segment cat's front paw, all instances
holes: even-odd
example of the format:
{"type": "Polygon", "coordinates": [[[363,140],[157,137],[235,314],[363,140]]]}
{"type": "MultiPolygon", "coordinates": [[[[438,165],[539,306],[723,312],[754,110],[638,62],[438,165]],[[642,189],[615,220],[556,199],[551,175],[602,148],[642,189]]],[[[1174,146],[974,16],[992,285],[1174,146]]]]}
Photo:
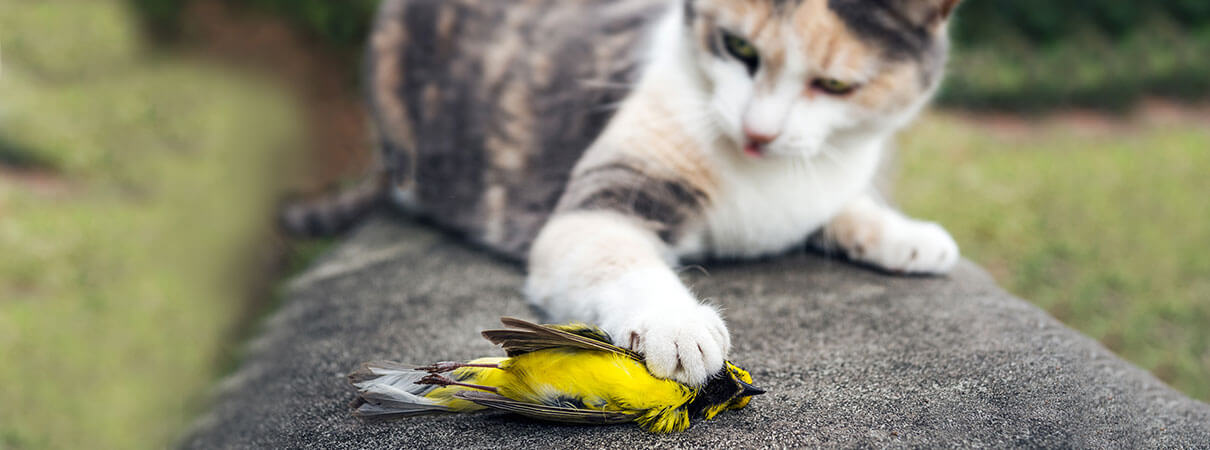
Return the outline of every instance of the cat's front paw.
{"type": "Polygon", "coordinates": [[[846,243],[843,239],[841,244],[850,258],[870,264],[892,272],[910,274],[939,274],[948,273],[958,262],[960,255],[958,245],[949,233],[938,224],[901,217],[897,217],[880,224],[873,224],[869,229],[859,230],[849,236],[846,243]]]}
{"type": "Polygon", "coordinates": [[[695,303],[691,306],[675,307],[648,307],[641,311],[635,311],[609,331],[618,345],[629,348],[644,355],[648,369],[657,377],[671,379],[694,386],[700,386],[721,369],[730,347],[730,338],[725,323],[715,308],[695,303]]]}

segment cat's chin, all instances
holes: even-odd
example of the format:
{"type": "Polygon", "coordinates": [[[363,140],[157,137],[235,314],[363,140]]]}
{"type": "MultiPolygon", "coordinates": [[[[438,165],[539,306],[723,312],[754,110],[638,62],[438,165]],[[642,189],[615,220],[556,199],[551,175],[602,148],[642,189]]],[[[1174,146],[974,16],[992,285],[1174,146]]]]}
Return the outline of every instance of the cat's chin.
{"type": "Polygon", "coordinates": [[[735,149],[737,152],[750,159],[760,160],[764,159],[785,161],[786,160],[808,160],[818,156],[821,152],[817,150],[772,147],[753,152],[746,148],[735,149]]]}

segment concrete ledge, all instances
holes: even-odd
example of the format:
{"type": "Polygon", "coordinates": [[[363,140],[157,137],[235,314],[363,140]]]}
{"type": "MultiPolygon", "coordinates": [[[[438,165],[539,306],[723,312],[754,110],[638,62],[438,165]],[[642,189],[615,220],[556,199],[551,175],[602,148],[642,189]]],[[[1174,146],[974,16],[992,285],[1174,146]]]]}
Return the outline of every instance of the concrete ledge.
{"type": "Polygon", "coordinates": [[[698,293],[725,307],[735,343],[732,359],[751,370],[759,385],[771,391],[742,411],[699,423],[686,433],[662,436],[646,434],[634,426],[590,427],[537,423],[506,415],[433,416],[385,424],[365,424],[349,416],[347,406],[353,395],[342,377],[360,361],[381,358],[420,363],[499,354],[477,331],[496,326],[499,315],[534,318],[518,294],[523,275],[518,267],[502,263],[430,230],[396,220],[375,219],[294,283],[289,302],[270,320],[241,369],[220,386],[216,405],[184,442],[185,448],[303,447],[320,448],[451,447],[602,447],[899,446],[940,445],[954,447],[1210,447],[1210,406],[1185,397],[1032,306],[1001,291],[983,271],[966,262],[948,279],[893,278],[807,254],[750,264],[714,266],[684,273],[698,293]]]}

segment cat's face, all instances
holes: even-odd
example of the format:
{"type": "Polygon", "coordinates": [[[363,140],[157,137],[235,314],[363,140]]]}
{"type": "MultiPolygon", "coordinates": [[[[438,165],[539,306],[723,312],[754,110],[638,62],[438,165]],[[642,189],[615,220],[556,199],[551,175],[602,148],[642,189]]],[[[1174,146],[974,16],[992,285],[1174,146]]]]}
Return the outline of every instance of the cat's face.
{"type": "Polygon", "coordinates": [[[685,23],[694,40],[696,61],[711,92],[709,112],[721,133],[751,155],[788,156],[811,156],[830,149],[859,145],[863,140],[884,136],[906,123],[928,99],[941,77],[948,45],[945,33],[946,21],[959,0],[685,0],[685,23]]]}

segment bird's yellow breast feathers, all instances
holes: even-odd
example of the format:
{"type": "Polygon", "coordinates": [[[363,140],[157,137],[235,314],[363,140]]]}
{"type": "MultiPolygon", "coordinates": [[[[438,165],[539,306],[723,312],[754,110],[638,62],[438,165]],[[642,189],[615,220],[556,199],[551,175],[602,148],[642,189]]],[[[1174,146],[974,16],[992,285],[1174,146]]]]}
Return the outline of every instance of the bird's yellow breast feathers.
{"type": "MultiPolygon", "coordinates": [[[[498,364],[500,369],[469,367],[456,370],[452,374],[455,379],[465,383],[496,387],[500,395],[515,400],[538,404],[605,411],[632,412],[640,415],[636,420],[650,431],[663,432],[684,431],[689,425],[688,413],[681,406],[693,400],[694,391],[681,383],[652,376],[643,364],[618,354],[559,348],[554,348],[524,354],[511,358],[482,358],[470,362],[478,364],[498,364]]],[[[455,393],[472,389],[461,386],[446,386],[434,390],[425,397],[448,402],[448,406],[460,411],[483,410],[483,406],[454,397],[455,393]]]]}

